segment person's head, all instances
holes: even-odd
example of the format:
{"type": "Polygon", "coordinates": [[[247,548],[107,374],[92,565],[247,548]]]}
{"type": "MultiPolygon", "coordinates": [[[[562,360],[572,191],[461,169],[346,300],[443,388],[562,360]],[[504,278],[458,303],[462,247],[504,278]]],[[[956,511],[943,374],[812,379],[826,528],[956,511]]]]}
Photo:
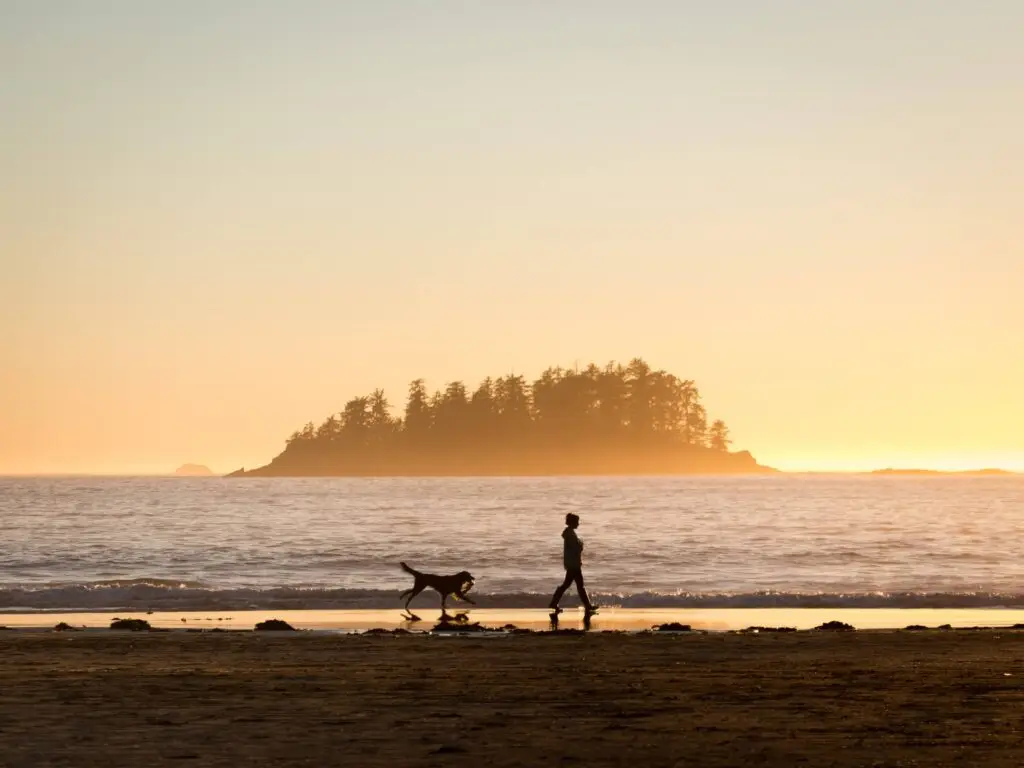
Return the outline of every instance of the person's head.
{"type": "Polygon", "coordinates": [[[566,525],[570,528],[574,529],[578,527],[580,522],[579,516],[573,513],[568,513],[565,519],[566,525]]]}

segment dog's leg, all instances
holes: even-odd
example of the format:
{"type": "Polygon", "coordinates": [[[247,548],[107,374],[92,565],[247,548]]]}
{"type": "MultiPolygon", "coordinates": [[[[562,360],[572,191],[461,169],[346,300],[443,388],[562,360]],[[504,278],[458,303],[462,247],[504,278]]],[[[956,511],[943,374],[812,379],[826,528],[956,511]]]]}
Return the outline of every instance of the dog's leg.
{"type": "Polygon", "coordinates": [[[424,587],[418,584],[400,595],[400,599],[408,595],[408,599],[406,601],[404,610],[407,615],[405,618],[412,623],[421,620],[417,615],[411,612],[409,605],[414,598],[422,591],[424,587]]]}
{"type": "Polygon", "coordinates": [[[409,605],[414,598],[421,592],[424,590],[424,586],[417,584],[411,589],[402,595],[408,594],[408,598],[405,603],[405,610],[409,612],[409,605]]]}

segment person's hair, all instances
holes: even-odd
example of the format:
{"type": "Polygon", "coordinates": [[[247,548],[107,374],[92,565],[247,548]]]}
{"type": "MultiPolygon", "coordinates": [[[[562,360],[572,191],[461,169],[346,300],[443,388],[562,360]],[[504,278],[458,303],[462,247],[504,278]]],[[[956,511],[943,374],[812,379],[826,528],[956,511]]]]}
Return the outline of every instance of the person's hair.
{"type": "Polygon", "coordinates": [[[568,525],[573,522],[579,523],[579,516],[573,513],[567,513],[565,520],[566,524],[568,525]]]}

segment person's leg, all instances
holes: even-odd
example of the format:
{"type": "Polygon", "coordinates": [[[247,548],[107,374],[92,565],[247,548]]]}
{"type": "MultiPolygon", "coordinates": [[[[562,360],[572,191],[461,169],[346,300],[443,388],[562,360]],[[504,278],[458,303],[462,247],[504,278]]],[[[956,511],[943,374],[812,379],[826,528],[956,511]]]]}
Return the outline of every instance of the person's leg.
{"type": "Polygon", "coordinates": [[[564,593],[572,583],[575,575],[573,571],[567,571],[566,576],[563,582],[556,590],[549,605],[550,608],[554,609],[558,608],[558,604],[564,593]]]}
{"type": "Polygon", "coordinates": [[[582,573],[582,569],[576,569],[573,575],[579,597],[585,608],[589,610],[593,607],[586,590],[582,573]]]}

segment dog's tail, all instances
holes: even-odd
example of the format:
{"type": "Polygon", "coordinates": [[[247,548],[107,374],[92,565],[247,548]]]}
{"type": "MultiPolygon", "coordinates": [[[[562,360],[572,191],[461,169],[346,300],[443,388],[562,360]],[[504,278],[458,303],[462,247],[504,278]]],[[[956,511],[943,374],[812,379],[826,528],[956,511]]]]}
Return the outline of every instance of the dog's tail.
{"type": "Polygon", "coordinates": [[[406,572],[414,576],[420,575],[420,572],[414,569],[409,566],[404,562],[400,562],[401,568],[406,572]]]}

